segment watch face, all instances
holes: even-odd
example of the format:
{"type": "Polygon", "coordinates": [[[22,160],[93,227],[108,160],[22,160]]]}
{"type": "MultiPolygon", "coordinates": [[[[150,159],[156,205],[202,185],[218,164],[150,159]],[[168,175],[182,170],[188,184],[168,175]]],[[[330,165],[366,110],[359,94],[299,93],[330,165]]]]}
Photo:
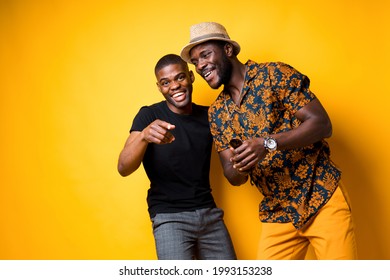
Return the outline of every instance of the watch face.
{"type": "Polygon", "coordinates": [[[265,139],[264,144],[265,148],[269,151],[275,151],[277,148],[277,144],[276,140],[270,137],[265,139]]]}
{"type": "Polygon", "coordinates": [[[267,144],[268,148],[272,150],[273,149],[275,149],[277,145],[276,141],[273,139],[268,139],[267,144]]]}

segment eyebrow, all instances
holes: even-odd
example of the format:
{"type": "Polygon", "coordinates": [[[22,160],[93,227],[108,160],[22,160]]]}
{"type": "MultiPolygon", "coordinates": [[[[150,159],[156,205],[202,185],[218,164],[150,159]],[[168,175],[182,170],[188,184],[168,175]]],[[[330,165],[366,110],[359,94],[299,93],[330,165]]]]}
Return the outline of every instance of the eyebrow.
{"type": "MultiPolygon", "coordinates": [[[[182,75],[186,75],[187,74],[183,71],[184,72],[180,72],[172,78],[175,80],[178,76],[182,75]]],[[[167,77],[162,77],[159,81],[159,83],[165,80],[171,80],[167,77]]]]}

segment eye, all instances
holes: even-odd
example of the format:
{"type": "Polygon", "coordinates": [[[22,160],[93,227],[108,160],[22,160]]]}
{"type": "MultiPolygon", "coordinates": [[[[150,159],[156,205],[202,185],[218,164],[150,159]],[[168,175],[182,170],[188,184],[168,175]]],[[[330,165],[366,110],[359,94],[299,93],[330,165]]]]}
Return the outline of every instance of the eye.
{"type": "Polygon", "coordinates": [[[165,80],[163,81],[161,81],[160,84],[162,87],[166,87],[169,86],[169,82],[165,80]]]}
{"type": "Polygon", "coordinates": [[[186,76],[183,74],[178,77],[178,81],[182,81],[185,80],[186,76]]]}
{"type": "Polygon", "coordinates": [[[206,52],[202,53],[201,57],[204,59],[210,56],[211,55],[211,51],[206,52]]]}

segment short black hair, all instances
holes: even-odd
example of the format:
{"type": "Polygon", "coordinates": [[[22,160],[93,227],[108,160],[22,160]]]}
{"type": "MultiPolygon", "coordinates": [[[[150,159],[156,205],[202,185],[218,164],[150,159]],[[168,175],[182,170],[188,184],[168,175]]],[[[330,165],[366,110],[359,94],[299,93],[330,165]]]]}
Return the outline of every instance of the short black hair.
{"type": "Polygon", "coordinates": [[[169,65],[174,64],[179,64],[183,66],[188,72],[189,70],[188,65],[179,55],[173,54],[168,54],[160,58],[155,67],[155,75],[161,69],[169,65]]]}

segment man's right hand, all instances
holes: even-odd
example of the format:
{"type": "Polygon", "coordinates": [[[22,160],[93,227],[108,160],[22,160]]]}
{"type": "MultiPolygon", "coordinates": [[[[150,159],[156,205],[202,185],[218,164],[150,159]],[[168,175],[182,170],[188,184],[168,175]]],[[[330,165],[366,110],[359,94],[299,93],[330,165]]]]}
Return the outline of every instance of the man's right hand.
{"type": "Polygon", "coordinates": [[[175,138],[171,132],[174,128],[175,130],[175,125],[169,123],[161,120],[157,119],[148,126],[142,131],[143,137],[143,139],[149,143],[162,144],[167,144],[172,143],[175,139],[175,138]]]}

